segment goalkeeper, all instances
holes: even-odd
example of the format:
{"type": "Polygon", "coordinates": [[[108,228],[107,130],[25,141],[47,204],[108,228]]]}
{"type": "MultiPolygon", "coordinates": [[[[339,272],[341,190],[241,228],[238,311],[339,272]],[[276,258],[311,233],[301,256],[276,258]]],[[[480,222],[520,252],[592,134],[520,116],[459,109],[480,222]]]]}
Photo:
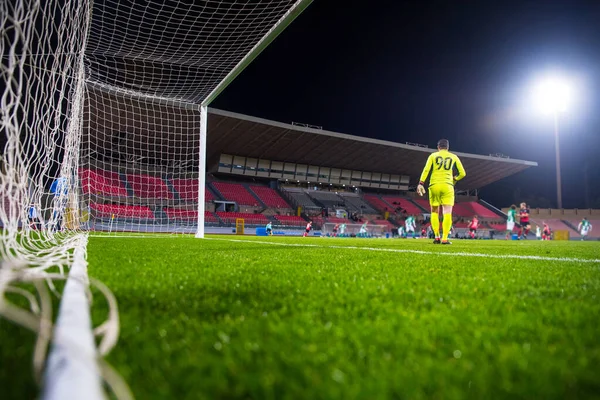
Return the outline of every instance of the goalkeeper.
{"type": "Polygon", "coordinates": [[[429,184],[429,200],[431,208],[431,224],[435,235],[434,244],[452,244],[447,240],[452,227],[452,211],[455,200],[454,185],[466,176],[465,170],[459,158],[454,154],[449,152],[449,141],[445,139],[441,139],[437,144],[438,151],[431,154],[428,158],[420,179],[417,191],[420,196],[424,195],[426,191],[424,185],[430,173],[431,173],[429,184]],[[439,206],[442,206],[443,216],[443,234],[440,240],[439,206]]]}

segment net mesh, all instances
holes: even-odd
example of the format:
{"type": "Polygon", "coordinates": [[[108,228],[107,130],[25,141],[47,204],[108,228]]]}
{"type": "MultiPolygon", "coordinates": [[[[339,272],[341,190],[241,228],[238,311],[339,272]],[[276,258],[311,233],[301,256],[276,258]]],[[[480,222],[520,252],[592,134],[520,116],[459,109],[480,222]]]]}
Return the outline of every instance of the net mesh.
{"type": "MultiPolygon", "coordinates": [[[[0,221],[1,225],[0,315],[39,333],[34,363],[38,379],[52,327],[50,293],[56,292],[52,281],[65,278],[63,267],[72,264],[75,250],[85,249],[88,230],[132,231],[193,232],[204,222],[202,137],[206,124],[206,106],[256,54],[294,9],[308,1],[204,0],[167,1],[93,0],[14,0],[0,2],[0,112],[2,116],[0,123],[0,221]],[[26,298],[29,309],[15,307],[14,296],[26,298]],[[21,287],[31,284],[35,293],[21,287]]],[[[106,354],[115,342],[118,322],[113,308],[109,319],[94,332],[107,338],[100,347],[100,354],[106,354]]],[[[110,292],[99,283],[93,283],[115,308],[110,292]]],[[[206,222],[213,221],[209,210],[206,222]]]]}

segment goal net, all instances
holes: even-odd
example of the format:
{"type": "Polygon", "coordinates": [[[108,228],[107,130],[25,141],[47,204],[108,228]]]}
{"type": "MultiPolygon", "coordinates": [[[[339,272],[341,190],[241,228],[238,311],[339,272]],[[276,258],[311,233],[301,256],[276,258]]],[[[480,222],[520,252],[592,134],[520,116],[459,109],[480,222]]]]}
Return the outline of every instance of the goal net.
{"type": "MultiPolygon", "coordinates": [[[[35,347],[34,364],[39,379],[52,326],[48,318],[52,310],[49,294],[54,288],[51,280],[63,278],[64,267],[85,256],[88,230],[123,232],[195,232],[202,237],[205,220],[205,154],[209,103],[309,4],[311,0],[282,0],[260,1],[238,0],[0,0],[0,225],[0,257],[0,315],[37,332],[39,340],[35,347]],[[12,300],[16,295],[25,298],[31,309],[17,308],[12,300]],[[35,295],[19,286],[29,282],[33,284],[35,295]]],[[[105,354],[115,342],[114,331],[104,325],[97,331],[111,338],[100,343],[100,355],[105,354]]]]}
{"type": "Polygon", "coordinates": [[[362,224],[346,224],[326,223],[323,224],[321,233],[325,236],[350,237],[356,237],[375,238],[384,237],[386,233],[390,232],[387,226],[383,225],[368,224],[365,226],[362,224]],[[337,225],[337,233],[335,231],[337,225]]]}
{"type": "Polygon", "coordinates": [[[205,150],[208,113],[206,107],[229,82],[308,2],[293,0],[255,1],[189,1],[152,1],[148,2],[108,1],[95,2],[86,52],[87,78],[80,172],[85,208],[90,217],[88,226],[94,231],[195,233],[202,237],[205,224],[219,224],[212,201],[216,194],[205,189],[205,150]]]}

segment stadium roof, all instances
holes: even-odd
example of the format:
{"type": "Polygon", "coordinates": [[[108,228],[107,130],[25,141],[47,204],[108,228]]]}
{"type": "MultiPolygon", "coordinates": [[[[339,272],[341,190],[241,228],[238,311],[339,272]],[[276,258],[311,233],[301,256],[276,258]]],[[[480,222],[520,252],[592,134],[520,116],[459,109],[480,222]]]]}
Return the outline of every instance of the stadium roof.
{"type": "MultiPolygon", "coordinates": [[[[221,153],[255,158],[345,169],[404,175],[409,176],[411,184],[417,184],[424,164],[427,158],[435,149],[366,138],[272,121],[226,111],[210,108],[208,124],[207,155],[207,171],[216,170],[221,153]]],[[[467,176],[458,186],[463,189],[477,189],[537,165],[536,162],[455,152],[460,157],[467,172],[467,176]]],[[[460,149],[460,143],[451,143],[451,149],[460,149]]]]}

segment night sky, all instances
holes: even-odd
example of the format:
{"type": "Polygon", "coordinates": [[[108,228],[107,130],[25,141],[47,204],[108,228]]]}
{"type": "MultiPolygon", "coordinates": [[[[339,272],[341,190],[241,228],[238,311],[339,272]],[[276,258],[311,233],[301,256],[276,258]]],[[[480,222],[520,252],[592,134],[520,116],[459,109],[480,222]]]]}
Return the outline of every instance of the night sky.
{"type": "Polygon", "coordinates": [[[284,122],[293,121],[319,125],[325,129],[354,135],[400,142],[418,142],[434,147],[438,139],[444,137],[450,140],[452,150],[479,154],[502,153],[512,158],[537,161],[539,166],[484,188],[479,196],[501,208],[525,198],[533,207],[554,207],[556,199],[553,116],[542,115],[533,108],[530,96],[532,83],[543,73],[558,72],[570,78],[576,89],[576,96],[568,111],[560,117],[563,193],[564,208],[600,207],[600,46],[600,1],[500,1],[369,1],[315,0],[303,14],[267,48],[211,106],[284,122]],[[589,172],[589,196],[586,196],[584,173],[586,166],[589,172]]]}

